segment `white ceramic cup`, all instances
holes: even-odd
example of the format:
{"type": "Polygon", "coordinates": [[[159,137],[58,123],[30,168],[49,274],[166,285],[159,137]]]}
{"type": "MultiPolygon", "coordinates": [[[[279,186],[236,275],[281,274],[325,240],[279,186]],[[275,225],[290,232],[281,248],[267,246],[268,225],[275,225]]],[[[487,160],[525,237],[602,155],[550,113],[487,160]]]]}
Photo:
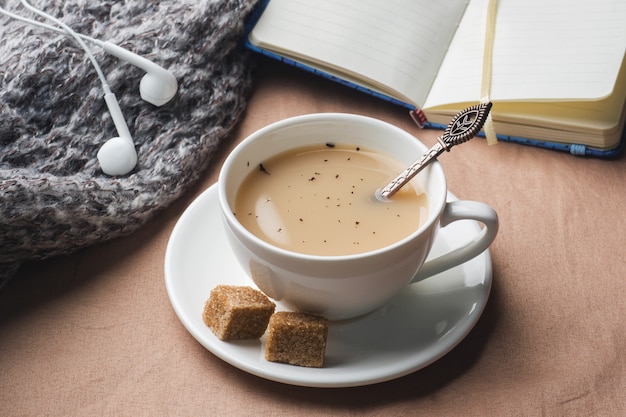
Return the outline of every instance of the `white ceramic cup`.
{"type": "Polygon", "coordinates": [[[258,287],[269,296],[284,303],[290,308],[320,314],[331,320],[339,320],[357,317],[383,306],[407,285],[463,263],[480,254],[489,247],[498,232],[498,218],[495,210],[485,204],[472,201],[458,201],[446,202],[447,192],[446,179],[441,165],[435,161],[416,176],[412,181],[417,181],[428,196],[428,218],[420,227],[407,237],[393,244],[376,250],[352,255],[330,256],[309,255],[281,249],[257,237],[240,224],[233,212],[235,197],[244,178],[268,158],[293,148],[331,142],[362,147],[384,153],[408,165],[426,151],[427,147],[410,134],[383,121],[352,114],[323,113],[294,117],[274,123],[252,134],[241,142],[227,158],[220,172],[218,183],[219,202],[230,244],[238,260],[258,287]],[[485,225],[469,243],[425,263],[438,230],[452,222],[469,218],[485,225]]]}

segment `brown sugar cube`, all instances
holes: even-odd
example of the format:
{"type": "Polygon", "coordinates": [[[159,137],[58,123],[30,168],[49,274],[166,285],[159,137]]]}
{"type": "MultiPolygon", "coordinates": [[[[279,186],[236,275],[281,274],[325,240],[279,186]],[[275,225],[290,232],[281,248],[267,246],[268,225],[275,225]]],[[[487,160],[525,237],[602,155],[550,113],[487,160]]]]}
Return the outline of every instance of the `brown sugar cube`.
{"type": "Polygon", "coordinates": [[[269,320],[275,309],[275,304],[263,293],[250,287],[219,285],[212,290],[209,298],[204,305],[203,320],[218,338],[222,340],[258,339],[265,333],[269,320]]]}
{"type": "Polygon", "coordinates": [[[269,329],[266,345],[265,356],[268,361],[277,362],[306,367],[323,367],[328,331],[328,320],[322,317],[301,312],[277,312],[270,318],[269,329]]]}

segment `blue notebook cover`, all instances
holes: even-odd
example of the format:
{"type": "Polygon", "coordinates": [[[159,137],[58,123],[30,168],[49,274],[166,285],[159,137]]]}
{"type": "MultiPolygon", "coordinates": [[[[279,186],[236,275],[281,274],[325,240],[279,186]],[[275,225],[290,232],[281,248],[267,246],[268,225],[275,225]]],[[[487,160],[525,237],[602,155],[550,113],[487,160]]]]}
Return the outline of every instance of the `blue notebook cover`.
{"type": "MultiPolygon", "coordinates": [[[[430,122],[421,110],[415,106],[379,92],[298,61],[259,47],[251,43],[248,36],[261,16],[267,5],[271,0],[261,0],[251,14],[246,25],[243,41],[246,48],[262,55],[282,62],[286,64],[317,75],[356,90],[403,107],[408,109],[411,117],[420,128],[446,129],[445,125],[430,122]]],[[[593,148],[583,144],[570,144],[497,134],[498,140],[564,152],[579,156],[606,158],[614,157],[620,154],[626,142],[626,128],[619,143],[615,148],[603,150],[593,148]]],[[[484,133],[480,132],[478,136],[484,137],[484,133]]]]}

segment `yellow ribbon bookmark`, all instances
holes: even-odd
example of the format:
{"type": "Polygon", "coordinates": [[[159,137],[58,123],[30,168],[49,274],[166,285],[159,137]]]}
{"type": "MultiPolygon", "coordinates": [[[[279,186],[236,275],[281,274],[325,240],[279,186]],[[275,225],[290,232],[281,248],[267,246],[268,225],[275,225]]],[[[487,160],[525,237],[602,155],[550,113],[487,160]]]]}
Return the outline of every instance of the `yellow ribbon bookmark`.
{"type": "MultiPolygon", "coordinates": [[[[490,95],[492,76],[493,52],[494,47],[495,29],[497,9],[497,0],[489,0],[487,14],[487,19],[485,33],[484,53],[482,79],[481,92],[481,103],[486,103],[490,102],[490,95]]],[[[490,111],[483,127],[486,136],[487,144],[492,145],[497,143],[496,131],[494,126],[492,116],[490,111]]]]}

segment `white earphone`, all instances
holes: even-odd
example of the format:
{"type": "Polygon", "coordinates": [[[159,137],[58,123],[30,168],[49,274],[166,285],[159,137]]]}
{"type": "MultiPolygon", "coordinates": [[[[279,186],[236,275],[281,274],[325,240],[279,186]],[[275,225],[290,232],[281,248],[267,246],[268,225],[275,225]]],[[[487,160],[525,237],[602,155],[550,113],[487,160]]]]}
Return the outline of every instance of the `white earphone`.
{"type": "Polygon", "coordinates": [[[162,106],[171,100],[177,92],[178,84],[176,79],[173,74],[165,69],[149,60],[127,50],[111,42],[98,42],[101,47],[108,53],[119,58],[144,70],[146,73],[141,80],[140,85],[140,94],[142,99],[157,106],[162,106]]]}
{"type": "MultiPolygon", "coordinates": [[[[128,174],[136,166],[137,156],[133,140],[115,95],[109,90],[107,85],[104,98],[119,136],[111,139],[104,143],[98,152],[97,157],[103,172],[111,176],[119,176],[128,174]]],[[[157,106],[161,106],[170,101],[176,93],[178,86],[176,78],[169,72],[156,64],[113,43],[97,41],[101,47],[107,52],[146,71],[140,83],[140,94],[142,99],[157,106]]]]}
{"type": "Polygon", "coordinates": [[[104,143],[96,155],[103,172],[111,176],[119,176],[129,174],[137,164],[137,155],[132,137],[114,93],[110,89],[106,78],[91,51],[85,44],[84,40],[97,44],[108,53],[142,69],[146,72],[140,83],[140,94],[142,99],[156,106],[161,106],[170,101],[177,92],[178,84],[173,74],[156,64],[111,42],[103,42],[84,35],[78,34],[60,20],[33,7],[25,0],[21,0],[23,6],[58,25],[58,27],[49,25],[8,12],[0,6],[0,13],[21,21],[72,36],[85,51],[92,63],[102,83],[104,92],[104,98],[117,131],[118,135],[104,143]]]}

